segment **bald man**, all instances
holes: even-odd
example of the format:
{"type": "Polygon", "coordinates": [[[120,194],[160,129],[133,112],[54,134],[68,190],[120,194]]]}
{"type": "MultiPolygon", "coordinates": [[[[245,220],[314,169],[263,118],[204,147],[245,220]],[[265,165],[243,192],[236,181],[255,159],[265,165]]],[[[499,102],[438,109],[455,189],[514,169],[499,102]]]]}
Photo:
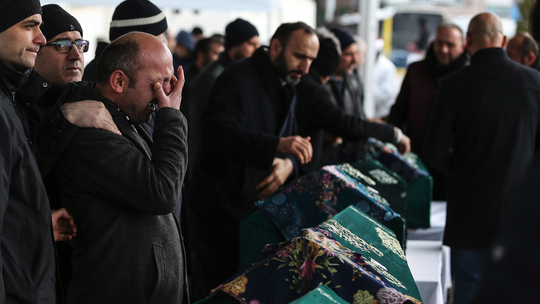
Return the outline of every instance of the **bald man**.
{"type": "Polygon", "coordinates": [[[187,122],[179,110],[184,77],[180,68],[178,82],[174,75],[172,54],[160,39],[148,33],[134,32],[120,37],[104,49],[97,64],[97,81],[95,85],[89,82],[70,83],[60,100],[65,103],[89,99],[102,102],[110,113],[122,135],[98,129],[85,128],[78,131],[63,154],[55,170],[58,175],[58,187],[63,204],[76,220],[78,225],[77,235],[70,243],[73,249],[72,262],[73,276],[68,289],[67,303],[182,303],[185,287],[185,268],[180,230],[173,214],[187,165],[187,122]],[[140,125],[148,121],[156,110],[153,141],[140,125]]]}
{"type": "Polygon", "coordinates": [[[506,52],[509,58],[514,61],[535,69],[540,71],[540,67],[538,59],[539,51],[538,45],[532,37],[528,33],[524,32],[520,32],[515,35],[512,39],[510,39],[506,47],[506,52]]]}
{"type": "Polygon", "coordinates": [[[504,198],[521,180],[529,167],[540,142],[540,73],[510,60],[503,49],[507,40],[503,33],[500,18],[490,13],[482,13],[472,19],[466,35],[467,47],[471,55],[471,64],[441,81],[423,148],[426,162],[438,170],[445,171],[450,174],[446,226],[443,243],[451,248],[451,264],[455,290],[455,304],[470,303],[474,294],[478,278],[484,267],[488,245],[497,232],[504,198]]]}

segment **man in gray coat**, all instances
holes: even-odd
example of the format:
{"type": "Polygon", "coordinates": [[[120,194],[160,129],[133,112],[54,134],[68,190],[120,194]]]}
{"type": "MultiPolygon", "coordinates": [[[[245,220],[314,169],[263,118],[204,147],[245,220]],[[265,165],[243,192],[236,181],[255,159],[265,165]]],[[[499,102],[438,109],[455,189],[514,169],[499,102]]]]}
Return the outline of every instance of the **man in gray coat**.
{"type": "Polygon", "coordinates": [[[72,260],[73,276],[68,290],[67,303],[181,303],[184,297],[185,285],[185,264],[180,230],[172,212],[176,206],[187,163],[187,122],[179,110],[183,83],[183,72],[179,71],[180,81],[174,77],[171,53],[159,38],[146,33],[134,32],[117,39],[104,50],[97,64],[97,85],[83,82],[71,84],[62,98],[61,102],[73,102],[90,99],[104,102],[123,136],[98,129],[81,129],[72,140],[56,168],[56,172],[63,205],[73,215],[78,226],[78,235],[72,240],[73,254],[72,260]],[[156,114],[153,141],[139,124],[147,122],[158,105],[159,109],[156,114]]]}

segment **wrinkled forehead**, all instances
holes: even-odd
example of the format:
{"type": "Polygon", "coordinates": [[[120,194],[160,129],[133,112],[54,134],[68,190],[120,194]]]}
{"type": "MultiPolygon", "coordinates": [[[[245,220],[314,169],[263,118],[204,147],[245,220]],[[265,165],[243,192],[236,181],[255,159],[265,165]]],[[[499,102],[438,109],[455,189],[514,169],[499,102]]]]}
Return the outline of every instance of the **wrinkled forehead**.
{"type": "Polygon", "coordinates": [[[174,74],[173,60],[171,52],[167,49],[163,49],[158,47],[154,47],[146,48],[142,47],[139,59],[139,63],[140,69],[145,71],[149,73],[154,77],[160,78],[165,77],[169,77],[174,74]]]}

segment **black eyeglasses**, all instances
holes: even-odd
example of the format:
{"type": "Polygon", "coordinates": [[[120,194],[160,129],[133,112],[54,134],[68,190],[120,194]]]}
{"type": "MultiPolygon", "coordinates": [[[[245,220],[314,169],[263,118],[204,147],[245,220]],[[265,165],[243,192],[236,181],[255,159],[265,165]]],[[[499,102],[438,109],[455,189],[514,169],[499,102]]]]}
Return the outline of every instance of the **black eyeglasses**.
{"type": "Polygon", "coordinates": [[[76,46],[79,53],[84,53],[88,51],[89,47],[89,41],[85,40],[78,40],[74,41],[64,40],[58,40],[60,41],[50,42],[45,44],[44,46],[54,45],[55,46],[58,53],[68,53],[72,50],[72,46],[75,45],[76,46]]]}

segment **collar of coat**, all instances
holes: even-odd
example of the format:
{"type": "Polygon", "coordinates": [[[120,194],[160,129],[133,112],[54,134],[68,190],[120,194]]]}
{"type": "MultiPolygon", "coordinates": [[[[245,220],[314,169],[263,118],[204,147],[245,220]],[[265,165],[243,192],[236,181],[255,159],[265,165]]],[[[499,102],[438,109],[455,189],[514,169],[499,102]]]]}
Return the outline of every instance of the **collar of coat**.
{"type": "Polygon", "coordinates": [[[13,69],[7,65],[0,59],[0,86],[7,96],[9,96],[23,86],[28,80],[31,75],[35,72],[33,68],[22,72],[17,71],[13,69]]]}
{"type": "Polygon", "coordinates": [[[268,47],[262,46],[255,51],[252,57],[256,65],[263,80],[265,86],[266,92],[270,92],[276,90],[282,89],[283,87],[282,81],[279,75],[277,70],[274,66],[270,59],[268,52],[268,47]]]}
{"type": "Polygon", "coordinates": [[[510,60],[507,55],[503,48],[497,47],[493,47],[495,48],[487,48],[479,50],[476,52],[474,54],[471,58],[471,65],[488,63],[490,62],[504,60],[510,60]]]}
{"type": "Polygon", "coordinates": [[[434,51],[433,42],[428,47],[425,58],[423,61],[425,67],[433,78],[437,79],[455,71],[459,70],[467,64],[469,60],[469,56],[467,51],[465,51],[456,59],[449,64],[445,65],[441,64],[436,57],[434,51]]]}
{"type": "Polygon", "coordinates": [[[109,111],[113,117],[116,116],[122,117],[123,119],[128,120],[126,115],[122,112],[114,102],[109,99],[105,97],[99,92],[95,88],[95,83],[87,81],[82,81],[78,82],[73,82],[69,83],[67,88],[64,94],[60,98],[60,103],[74,102],[86,100],[93,100],[102,102],[109,111]]]}

